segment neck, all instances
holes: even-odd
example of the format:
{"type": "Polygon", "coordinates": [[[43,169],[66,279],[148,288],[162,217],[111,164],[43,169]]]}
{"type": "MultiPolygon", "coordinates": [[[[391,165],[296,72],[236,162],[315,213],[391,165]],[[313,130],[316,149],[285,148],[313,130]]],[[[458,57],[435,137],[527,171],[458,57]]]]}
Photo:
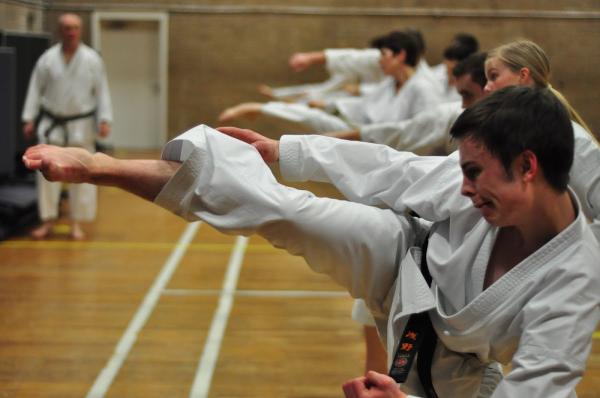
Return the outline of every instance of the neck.
{"type": "Polygon", "coordinates": [[[76,51],[79,45],[79,42],[67,43],[69,42],[63,42],[62,45],[62,51],[64,55],[68,56],[73,55],[76,51]]]}
{"type": "Polygon", "coordinates": [[[408,80],[413,76],[415,72],[415,68],[411,66],[407,65],[403,65],[405,66],[403,67],[393,74],[393,76],[396,81],[398,85],[398,87],[400,87],[408,80]]]}
{"type": "Polygon", "coordinates": [[[531,206],[526,216],[520,224],[514,227],[515,231],[520,237],[521,244],[524,250],[529,252],[533,252],[545,244],[569,226],[576,219],[576,207],[568,191],[558,193],[551,188],[547,187],[548,192],[544,194],[542,200],[535,201],[535,206],[531,206]]]}

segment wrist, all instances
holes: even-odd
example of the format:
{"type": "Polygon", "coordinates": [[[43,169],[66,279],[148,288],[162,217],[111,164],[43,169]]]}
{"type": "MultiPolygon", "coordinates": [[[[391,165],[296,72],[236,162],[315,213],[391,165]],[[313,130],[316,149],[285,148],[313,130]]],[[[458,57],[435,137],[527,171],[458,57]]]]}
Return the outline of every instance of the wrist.
{"type": "Polygon", "coordinates": [[[95,152],[92,156],[88,169],[90,183],[101,185],[112,185],[111,176],[113,176],[116,169],[117,169],[116,164],[119,160],[100,152],[95,152]]]}

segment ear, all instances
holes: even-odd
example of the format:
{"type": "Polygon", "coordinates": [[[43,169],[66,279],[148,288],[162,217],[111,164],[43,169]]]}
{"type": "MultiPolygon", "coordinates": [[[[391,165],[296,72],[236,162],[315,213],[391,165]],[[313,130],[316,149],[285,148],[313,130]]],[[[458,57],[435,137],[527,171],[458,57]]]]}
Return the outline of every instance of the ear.
{"type": "Polygon", "coordinates": [[[519,82],[524,85],[528,85],[532,82],[530,69],[526,67],[522,67],[519,71],[519,82]]]}
{"type": "Polygon", "coordinates": [[[402,49],[401,49],[397,55],[396,54],[396,58],[402,63],[405,63],[406,57],[406,50],[402,49]]]}
{"type": "Polygon", "coordinates": [[[529,150],[526,150],[518,157],[517,162],[517,167],[521,177],[522,181],[527,182],[532,182],[539,172],[539,164],[536,154],[529,150]]]}

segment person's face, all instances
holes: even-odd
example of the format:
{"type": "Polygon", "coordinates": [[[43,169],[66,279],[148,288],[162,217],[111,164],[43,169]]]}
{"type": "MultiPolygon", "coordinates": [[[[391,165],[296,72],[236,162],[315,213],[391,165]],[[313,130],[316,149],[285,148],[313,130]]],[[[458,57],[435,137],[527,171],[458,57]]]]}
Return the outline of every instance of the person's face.
{"type": "Polygon", "coordinates": [[[456,89],[462,98],[462,104],[463,108],[468,108],[480,99],[484,97],[485,94],[483,88],[472,80],[471,74],[467,73],[467,74],[457,77],[456,76],[455,85],[456,89]]]}
{"type": "Polygon", "coordinates": [[[69,16],[65,16],[61,21],[60,29],[59,30],[62,42],[68,45],[76,44],[80,41],[81,35],[81,23],[77,18],[69,16]]]}
{"type": "Polygon", "coordinates": [[[381,55],[379,60],[379,64],[382,70],[385,75],[391,75],[400,68],[402,64],[403,50],[398,54],[394,54],[392,50],[387,48],[381,48],[381,55]]]}
{"type": "Polygon", "coordinates": [[[491,154],[481,142],[469,137],[461,141],[459,147],[460,160],[463,176],[463,181],[461,189],[461,194],[470,198],[473,204],[490,224],[501,227],[506,226],[517,225],[519,221],[519,211],[523,206],[523,196],[525,192],[518,178],[514,178],[516,172],[513,168],[513,179],[508,175],[500,160],[491,154]]]}
{"type": "Polygon", "coordinates": [[[487,83],[484,89],[488,94],[505,87],[520,85],[522,82],[521,75],[517,72],[512,71],[506,64],[496,57],[492,57],[485,62],[485,70],[487,81],[487,83]]]}

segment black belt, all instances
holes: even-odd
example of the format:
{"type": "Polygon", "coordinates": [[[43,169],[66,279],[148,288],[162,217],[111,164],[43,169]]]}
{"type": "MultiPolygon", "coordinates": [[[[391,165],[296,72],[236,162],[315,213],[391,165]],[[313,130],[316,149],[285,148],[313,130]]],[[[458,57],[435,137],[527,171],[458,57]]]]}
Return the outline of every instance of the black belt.
{"type": "MultiPolygon", "coordinates": [[[[427,312],[420,313],[411,315],[403,332],[394,357],[389,374],[398,383],[405,383],[416,355],[418,354],[417,370],[420,381],[428,398],[436,398],[438,397],[432,383],[431,372],[431,368],[433,356],[437,342],[437,336],[427,312]]],[[[430,287],[432,279],[427,266],[426,255],[429,237],[428,236],[422,247],[421,272],[430,287]]]]}
{"type": "Polygon", "coordinates": [[[58,116],[52,113],[46,109],[42,107],[40,110],[39,118],[43,117],[47,117],[51,119],[51,124],[44,132],[43,136],[48,140],[48,138],[53,129],[57,127],[61,127],[64,132],[64,145],[67,146],[68,144],[68,134],[65,127],[67,122],[75,120],[87,118],[95,116],[96,112],[96,108],[88,112],[69,116],[58,116]]]}

